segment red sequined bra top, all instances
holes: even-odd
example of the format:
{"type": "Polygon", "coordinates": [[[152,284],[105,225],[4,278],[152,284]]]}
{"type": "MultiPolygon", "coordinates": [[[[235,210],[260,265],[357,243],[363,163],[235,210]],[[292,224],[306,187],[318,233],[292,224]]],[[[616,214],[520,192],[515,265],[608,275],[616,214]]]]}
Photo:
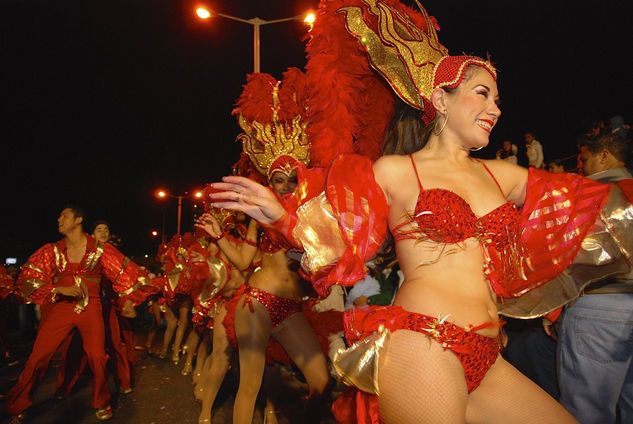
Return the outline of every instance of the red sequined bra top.
{"type": "MultiPolygon", "coordinates": [[[[476,238],[485,245],[492,245],[499,249],[507,246],[517,229],[516,225],[519,215],[518,207],[513,202],[507,202],[494,209],[481,217],[477,217],[464,199],[450,190],[438,188],[424,190],[420,181],[418,171],[412,156],[410,156],[420,190],[413,216],[394,228],[392,232],[396,241],[407,239],[429,239],[436,242],[446,244],[458,243],[472,237],[476,238]],[[417,223],[416,228],[404,228],[413,221],[417,223]]],[[[491,176],[498,188],[503,193],[499,184],[485,164],[480,162],[491,176]]]]}

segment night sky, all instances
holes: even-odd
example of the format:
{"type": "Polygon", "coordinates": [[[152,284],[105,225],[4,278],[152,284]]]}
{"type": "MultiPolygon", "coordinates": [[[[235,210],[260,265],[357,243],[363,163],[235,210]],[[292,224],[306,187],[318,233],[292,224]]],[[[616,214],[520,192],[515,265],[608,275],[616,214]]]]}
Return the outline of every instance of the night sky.
{"type": "MultiPolygon", "coordinates": [[[[16,255],[21,262],[42,244],[59,239],[55,218],[66,203],[82,205],[88,212],[88,223],[101,218],[111,222],[115,233],[123,238],[122,250],[129,255],[154,254],[159,241],[149,235],[152,228],[160,231],[164,207],[167,237],[176,232],[176,199],[161,203],[152,197],[156,188],[163,187],[175,194],[189,192],[228,173],[242,146],[234,141],[239,130],[230,112],[248,73],[253,71],[252,26],[222,18],[201,22],[192,14],[198,2],[187,0],[3,0],[0,7],[3,83],[2,146],[3,218],[0,228],[0,261],[16,255]]],[[[427,0],[422,3],[440,22],[440,40],[453,53],[489,54],[499,69],[502,117],[491,136],[491,145],[479,156],[491,158],[506,136],[523,148],[522,132],[531,129],[544,146],[546,160],[575,154],[575,139],[580,121],[621,114],[629,124],[633,119],[631,72],[633,65],[633,7],[629,1],[493,1],[427,0]]],[[[261,69],[278,77],[289,66],[305,66],[304,40],[308,28],[298,21],[261,27],[261,69]]],[[[207,1],[216,11],[243,18],[280,19],[316,9],[318,0],[207,1]]],[[[183,230],[191,229],[193,201],[184,200],[183,230]]]]}

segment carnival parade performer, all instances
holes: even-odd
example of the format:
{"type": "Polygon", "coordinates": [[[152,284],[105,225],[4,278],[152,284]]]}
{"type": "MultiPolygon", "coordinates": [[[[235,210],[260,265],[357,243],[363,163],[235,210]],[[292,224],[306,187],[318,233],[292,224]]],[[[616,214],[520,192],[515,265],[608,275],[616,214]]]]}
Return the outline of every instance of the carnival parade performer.
{"type": "Polygon", "coordinates": [[[382,156],[373,166],[368,158],[346,154],[333,161],[323,193],[295,210],[286,209],[266,187],[233,175],[214,185],[219,190],[214,205],[245,212],[264,225],[271,225],[304,250],[303,268],[312,274],[315,289],[324,295],[332,284],[350,285],[365,276],[364,262],[380,248],[389,229],[393,236],[399,264],[405,278],[391,306],[352,310],[345,315],[346,338],[353,346],[334,355],[334,365],[347,382],[362,390],[338,400],[333,410],[340,422],[388,423],[484,422],[491,423],[547,423],[576,422],[559,404],[500,357],[501,324],[499,314],[532,318],[549,312],[573,298],[587,282],[581,275],[570,276],[564,269],[578,261],[593,265],[603,265],[584,255],[582,243],[599,216],[604,225],[619,229],[617,237],[608,241],[619,246],[608,259],[626,264],[631,245],[618,218],[629,216],[631,207],[617,189],[573,175],[552,174],[533,168],[527,170],[502,160],[482,161],[470,158],[470,151],[487,147],[490,133],[500,117],[497,71],[489,61],[473,56],[450,56],[437,39],[436,23],[421,6],[418,12],[393,0],[323,0],[308,47],[308,85],[312,87],[310,129],[321,133],[311,143],[354,144],[364,132],[363,122],[384,121],[377,111],[394,110],[394,99],[369,95],[369,89],[385,94],[375,84],[377,70],[403,102],[417,110],[422,121],[415,130],[399,128],[400,115],[396,115],[386,139],[395,155],[382,156]],[[333,241],[327,222],[337,223],[341,243],[333,241]],[[310,266],[323,258],[323,251],[335,251],[326,266],[310,266]],[[350,97],[349,87],[360,90],[350,97]]]}
{"type": "MultiPolygon", "coordinates": [[[[266,352],[271,338],[279,342],[289,357],[303,373],[308,384],[311,398],[316,401],[325,390],[329,380],[325,357],[316,335],[301,311],[304,292],[297,273],[290,268],[287,253],[291,246],[277,232],[264,230],[259,242],[261,264],[236,294],[237,300],[227,313],[227,335],[235,334],[235,345],[239,347],[240,381],[234,408],[234,423],[251,423],[256,398],[260,388],[266,360],[266,352]],[[234,312],[234,324],[230,318],[234,312]]],[[[297,168],[304,168],[309,159],[309,143],[305,129],[308,125],[305,119],[305,75],[298,69],[292,68],[285,72],[281,83],[268,74],[250,74],[234,113],[239,115],[238,121],[243,132],[238,138],[252,163],[268,181],[271,197],[291,199],[297,184],[297,168]]],[[[238,250],[221,238],[220,228],[211,216],[204,216],[212,221],[203,228],[218,239],[218,245],[232,262],[242,269],[248,268],[259,247],[245,244],[238,250]]]]}
{"type": "MultiPolygon", "coordinates": [[[[167,357],[170,344],[172,344],[172,354],[170,359],[174,364],[178,364],[180,355],[182,341],[190,322],[189,316],[192,306],[191,294],[195,284],[201,283],[195,274],[197,269],[190,256],[192,252],[203,253],[204,249],[191,233],[186,233],[182,235],[177,234],[167,243],[166,250],[161,256],[165,273],[165,276],[160,278],[163,296],[158,300],[157,304],[152,305],[154,316],[159,312],[164,312],[167,326],[163,335],[162,347],[158,355],[162,359],[167,357]]],[[[149,336],[148,343],[152,343],[149,336]]]]}
{"type": "MultiPolygon", "coordinates": [[[[134,337],[131,320],[136,316],[134,307],[140,304],[150,295],[155,293],[159,290],[153,285],[145,285],[142,290],[121,296],[113,290],[111,281],[102,276],[101,285],[101,301],[105,326],[106,347],[120,394],[127,394],[132,392],[132,381],[134,374],[135,361],[134,348],[134,337]]],[[[87,358],[82,349],[82,342],[79,334],[76,330],[66,338],[61,347],[62,357],[56,392],[59,398],[68,396],[87,364],[87,358]]],[[[110,225],[107,221],[99,220],[93,224],[92,236],[98,241],[105,244],[111,241],[111,234],[110,225]]]]}
{"type": "Polygon", "coordinates": [[[104,324],[100,296],[102,275],[111,280],[114,291],[129,294],[151,284],[145,272],[109,243],[103,244],[81,230],[85,214],[74,205],[63,209],[58,220],[58,230],[65,237],[58,242],[45,245],[32,255],[22,269],[18,282],[22,295],[26,300],[39,304],[42,309],[42,318],[33,349],[17,382],[7,395],[7,411],[14,416],[13,422],[23,422],[25,410],[32,404],[31,394],[40,376],[46,369],[51,358],[67,335],[75,328],[79,330],[93,376],[93,388],[92,405],[96,410],[97,420],[111,419],[110,394],[107,384],[106,369],[107,356],[104,349],[104,324]]]}
{"type": "MultiPolygon", "coordinates": [[[[224,322],[227,315],[227,306],[234,297],[233,303],[234,307],[241,296],[235,293],[245,282],[248,276],[253,270],[248,266],[242,270],[231,261],[217,244],[218,239],[226,240],[221,244],[229,243],[232,249],[239,250],[247,244],[257,246],[257,228],[256,221],[251,220],[248,227],[242,227],[239,222],[235,227],[232,223],[234,216],[230,211],[207,207],[209,203],[205,203],[206,212],[198,220],[196,224],[197,229],[208,228],[212,234],[220,234],[213,245],[218,249],[214,254],[226,264],[229,278],[225,285],[216,285],[206,296],[201,294],[200,298],[201,308],[206,309],[211,316],[207,325],[212,331],[212,351],[202,369],[195,390],[195,397],[201,401],[201,413],[199,419],[200,423],[211,422],[211,416],[212,408],[225,376],[230,368],[231,359],[234,349],[227,334],[227,327],[232,336],[233,343],[236,336],[231,329],[234,319],[230,321],[232,325],[225,326],[224,322]],[[220,228],[209,228],[216,224],[220,228]]],[[[274,414],[274,405],[271,400],[267,398],[265,417],[270,419],[269,415],[274,414]]],[[[209,191],[205,189],[207,196],[209,191]]]]}

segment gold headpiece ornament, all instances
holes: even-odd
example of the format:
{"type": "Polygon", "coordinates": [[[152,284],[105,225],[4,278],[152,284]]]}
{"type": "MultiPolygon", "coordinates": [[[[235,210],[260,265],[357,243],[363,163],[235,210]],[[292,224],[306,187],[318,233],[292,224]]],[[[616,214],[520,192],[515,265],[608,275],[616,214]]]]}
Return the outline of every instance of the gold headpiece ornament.
{"type": "Polygon", "coordinates": [[[363,17],[363,8],[354,6],[344,7],[338,10],[346,13],[346,23],[348,31],[366,48],[371,64],[387,81],[400,98],[413,107],[424,110],[423,98],[430,99],[434,88],[433,77],[435,66],[444,56],[448,55],[448,49],[440,44],[431,18],[422,6],[416,1],[426,21],[426,32],[417,27],[408,15],[379,0],[362,0],[368,7],[369,12],[378,17],[378,27],[376,31],[369,27],[363,17]]]}
{"type": "Polygon", "coordinates": [[[307,165],[309,161],[309,150],[310,146],[306,130],[308,123],[304,118],[305,108],[305,97],[303,93],[305,76],[297,68],[292,68],[284,74],[283,82],[274,80],[270,75],[262,74],[254,74],[250,75],[234,113],[239,113],[238,123],[243,131],[236,139],[242,143],[243,149],[259,172],[270,178],[272,164],[283,156],[288,156],[307,165]]]}

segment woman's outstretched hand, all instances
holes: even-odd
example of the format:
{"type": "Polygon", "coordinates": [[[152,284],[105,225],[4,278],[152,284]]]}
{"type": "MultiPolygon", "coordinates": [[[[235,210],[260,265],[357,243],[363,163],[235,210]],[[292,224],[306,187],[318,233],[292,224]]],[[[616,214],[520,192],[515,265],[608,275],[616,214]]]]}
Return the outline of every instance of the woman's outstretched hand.
{"type": "Polygon", "coordinates": [[[211,194],[210,197],[215,200],[211,205],[220,208],[225,208],[243,212],[259,222],[265,224],[269,224],[282,218],[286,212],[273,192],[266,187],[247,178],[238,176],[225,176],[222,183],[213,183],[212,186],[221,192],[211,194]]]}

